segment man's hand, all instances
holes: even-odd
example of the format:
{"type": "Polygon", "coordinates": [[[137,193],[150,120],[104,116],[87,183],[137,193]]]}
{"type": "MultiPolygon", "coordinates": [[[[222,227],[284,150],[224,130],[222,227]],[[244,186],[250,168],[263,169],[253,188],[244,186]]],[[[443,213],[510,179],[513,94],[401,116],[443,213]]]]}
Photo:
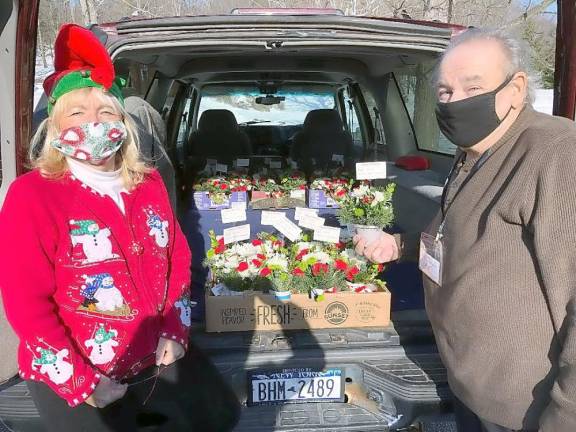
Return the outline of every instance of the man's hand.
{"type": "Polygon", "coordinates": [[[127,384],[121,384],[105,376],[101,376],[101,378],[93,393],[85,400],[85,403],[96,408],[103,408],[112,403],[124,397],[128,387],[127,384]]]}
{"type": "Polygon", "coordinates": [[[156,351],[156,365],[158,366],[163,365],[167,366],[184,357],[185,353],[185,348],[180,344],[172,340],[160,337],[156,351]]]}
{"type": "Polygon", "coordinates": [[[357,235],[353,239],[356,252],[360,255],[364,256],[374,263],[385,263],[399,259],[399,252],[395,237],[389,234],[382,232],[377,240],[367,243],[366,240],[357,235]]]}

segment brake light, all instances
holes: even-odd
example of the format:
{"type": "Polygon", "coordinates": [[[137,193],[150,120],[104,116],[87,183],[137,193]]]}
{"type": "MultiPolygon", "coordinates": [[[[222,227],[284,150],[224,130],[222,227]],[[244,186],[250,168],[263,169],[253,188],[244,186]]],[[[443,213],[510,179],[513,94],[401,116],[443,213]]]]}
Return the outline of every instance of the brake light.
{"type": "Polygon", "coordinates": [[[231,11],[231,15],[339,15],[343,16],[344,14],[342,10],[333,8],[236,8],[231,11]]]}

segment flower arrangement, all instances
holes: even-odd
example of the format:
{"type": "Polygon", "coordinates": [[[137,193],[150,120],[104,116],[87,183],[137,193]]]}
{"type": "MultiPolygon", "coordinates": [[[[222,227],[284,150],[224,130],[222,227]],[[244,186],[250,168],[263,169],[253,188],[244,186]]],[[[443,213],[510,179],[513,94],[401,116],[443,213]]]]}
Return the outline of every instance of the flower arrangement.
{"type": "Polygon", "coordinates": [[[306,293],[321,301],[325,294],[343,291],[353,291],[359,293],[372,291],[384,284],[376,278],[384,266],[369,263],[365,258],[356,254],[352,248],[346,248],[345,243],[332,244],[310,241],[307,234],[303,235],[302,240],[288,245],[274,235],[267,233],[260,233],[253,241],[225,245],[222,237],[217,236],[210,231],[211,247],[208,251],[205,265],[211,269],[211,284],[223,283],[230,289],[237,291],[251,290],[280,293],[306,293]]]}
{"type": "Polygon", "coordinates": [[[297,171],[291,172],[284,172],[279,176],[280,180],[280,186],[282,190],[288,193],[295,190],[305,190],[307,185],[306,177],[304,173],[297,171]]]}
{"type": "Polygon", "coordinates": [[[376,187],[363,184],[352,189],[346,197],[340,204],[340,208],[337,212],[337,216],[342,224],[354,224],[359,225],[374,226],[382,229],[391,226],[394,219],[394,215],[392,203],[392,199],[395,189],[395,183],[390,183],[384,187],[376,187]]]}
{"type": "Polygon", "coordinates": [[[336,201],[338,202],[345,198],[345,197],[349,192],[351,188],[351,182],[349,179],[342,177],[328,178],[330,177],[325,177],[321,178],[317,178],[313,180],[310,186],[310,189],[321,190],[326,193],[336,201]]]}

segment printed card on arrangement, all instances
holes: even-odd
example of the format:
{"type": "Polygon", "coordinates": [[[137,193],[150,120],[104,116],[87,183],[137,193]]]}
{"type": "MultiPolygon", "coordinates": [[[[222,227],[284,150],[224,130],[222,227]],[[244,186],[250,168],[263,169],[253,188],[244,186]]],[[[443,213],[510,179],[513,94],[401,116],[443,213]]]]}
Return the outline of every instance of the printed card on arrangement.
{"type": "Polygon", "coordinates": [[[387,167],[386,162],[365,162],[361,163],[356,163],[356,179],[360,180],[387,179],[387,167]]]}
{"type": "Polygon", "coordinates": [[[235,222],[239,222],[246,221],[247,216],[246,215],[246,210],[243,208],[231,208],[227,209],[222,209],[221,212],[222,223],[226,224],[235,222]]]}
{"type": "Polygon", "coordinates": [[[294,218],[295,220],[299,220],[304,216],[308,216],[317,217],[318,215],[318,209],[315,209],[303,207],[296,207],[295,210],[295,214],[294,218]]]}
{"type": "Polygon", "coordinates": [[[268,211],[264,210],[261,213],[261,225],[273,225],[275,220],[279,218],[285,217],[285,212],[268,211]]]}
{"type": "Polygon", "coordinates": [[[322,241],[332,243],[338,243],[340,240],[340,234],[341,228],[329,227],[325,226],[323,227],[319,227],[314,230],[313,240],[318,241],[322,241]]]}
{"type": "Polygon", "coordinates": [[[237,227],[227,228],[223,230],[224,236],[224,243],[227,244],[240,241],[249,240],[250,238],[250,224],[245,224],[237,227]]]}
{"type": "Polygon", "coordinates": [[[305,215],[299,220],[298,225],[304,228],[315,230],[316,228],[324,226],[325,220],[326,219],[316,216],[305,215]]]}
{"type": "Polygon", "coordinates": [[[284,216],[285,217],[277,218],[274,222],[272,226],[280,232],[291,241],[297,241],[300,237],[302,230],[294,223],[284,216]]]}

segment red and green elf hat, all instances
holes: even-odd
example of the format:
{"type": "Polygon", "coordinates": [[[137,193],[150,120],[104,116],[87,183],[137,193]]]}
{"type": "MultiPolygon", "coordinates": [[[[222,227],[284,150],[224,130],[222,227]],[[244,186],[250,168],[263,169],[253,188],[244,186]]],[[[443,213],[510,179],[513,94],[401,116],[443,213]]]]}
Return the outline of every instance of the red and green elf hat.
{"type": "Polygon", "coordinates": [[[45,79],[43,85],[45,92],[48,97],[48,113],[50,113],[58,98],[75,89],[94,87],[102,88],[114,96],[123,104],[123,99],[121,88],[124,83],[122,78],[116,78],[114,68],[110,57],[105,47],[91,31],[75,24],[66,24],[61,27],[55,42],[54,52],[55,52],[54,72],[45,79]]]}

